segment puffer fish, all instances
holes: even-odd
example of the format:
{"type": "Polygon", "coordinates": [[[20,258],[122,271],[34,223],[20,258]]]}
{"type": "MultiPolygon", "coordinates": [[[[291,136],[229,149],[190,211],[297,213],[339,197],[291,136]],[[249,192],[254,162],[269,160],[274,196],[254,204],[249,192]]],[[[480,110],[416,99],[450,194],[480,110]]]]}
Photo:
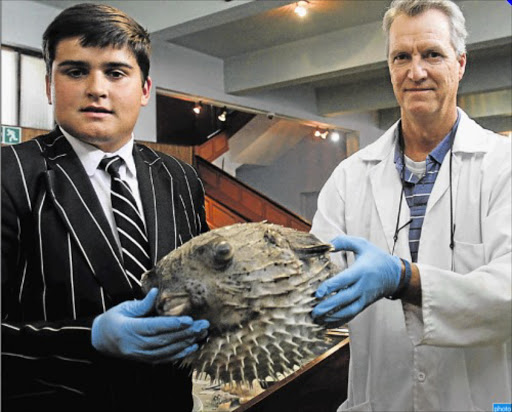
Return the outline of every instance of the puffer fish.
{"type": "Polygon", "coordinates": [[[314,350],[322,346],[325,329],[312,321],[310,313],[317,300],[313,295],[321,282],[339,270],[328,255],[334,247],[321,241],[312,234],[265,222],[255,223],[241,223],[214,229],[190,240],[161,259],[154,268],[143,275],[142,286],[146,293],[153,287],[160,289],[155,306],[158,315],[181,316],[187,315],[197,319],[207,319],[210,323],[209,335],[198,351],[184,358],[181,363],[219,383],[250,384],[254,380],[263,381],[268,377],[276,379],[279,374],[289,373],[319,352],[314,350]]]}

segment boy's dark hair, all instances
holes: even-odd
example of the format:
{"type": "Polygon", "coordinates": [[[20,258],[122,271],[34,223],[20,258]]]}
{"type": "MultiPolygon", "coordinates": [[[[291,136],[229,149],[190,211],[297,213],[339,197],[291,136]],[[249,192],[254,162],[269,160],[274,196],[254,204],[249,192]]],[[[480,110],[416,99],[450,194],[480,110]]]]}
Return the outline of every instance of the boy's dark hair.
{"type": "Polygon", "coordinates": [[[82,3],[66,9],[59,14],[47,28],[43,35],[43,55],[46,65],[46,73],[50,76],[57,46],[60,41],[73,37],[79,37],[81,46],[86,47],[105,47],[112,46],[118,48],[126,46],[132,51],[142,72],[144,84],[149,74],[151,46],[148,32],[132,18],[118,9],[107,5],[88,3],[82,3]]]}

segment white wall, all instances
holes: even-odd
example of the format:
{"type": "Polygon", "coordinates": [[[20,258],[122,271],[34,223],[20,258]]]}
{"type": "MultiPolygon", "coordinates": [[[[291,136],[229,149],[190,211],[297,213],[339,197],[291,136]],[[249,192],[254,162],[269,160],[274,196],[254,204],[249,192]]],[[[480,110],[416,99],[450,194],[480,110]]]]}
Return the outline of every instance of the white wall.
{"type": "Polygon", "coordinates": [[[32,50],[41,51],[42,35],[50,22],[58,15],[61,10],[42,4],[30,1],[8,0],[1,0],[1,38],[2,44],[27,48],[32,50]]]}
{"type": "Polygon", "coordinates": [[[333,142],[329,139],[324,140],[309,138],[304,138],[291,150],[287,152],[268,166],[243,166],[237,169],[236,177],[255,189],[271,198],[279,201],[283,206],[307,219],[312,219],[313,215],[308,215],[308,211],[303,209],[301,202],[301,193],[307,193],[318,192],[322,187],[336,165],[346,157],[343,136],[338,143],[333,142]]]}

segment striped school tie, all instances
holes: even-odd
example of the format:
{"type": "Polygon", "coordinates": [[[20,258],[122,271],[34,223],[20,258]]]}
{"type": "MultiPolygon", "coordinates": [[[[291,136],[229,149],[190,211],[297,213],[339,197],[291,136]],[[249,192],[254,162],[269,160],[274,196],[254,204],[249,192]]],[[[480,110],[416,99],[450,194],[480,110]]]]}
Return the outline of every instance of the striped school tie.
{"type": "Polygon", "coordinates": [[[124,162],[122,158],[118,156],[102,159],[98,167],[111,175],[111,199],[113,211],[121,244],[124,267],[127,275],[129,276],[132,286],[136,285],[140,286],[140,278],[143,273],[150,268],[149,246],[144,224],[131,190],[128,184],[120,178],[119,169],[124,162]]]}

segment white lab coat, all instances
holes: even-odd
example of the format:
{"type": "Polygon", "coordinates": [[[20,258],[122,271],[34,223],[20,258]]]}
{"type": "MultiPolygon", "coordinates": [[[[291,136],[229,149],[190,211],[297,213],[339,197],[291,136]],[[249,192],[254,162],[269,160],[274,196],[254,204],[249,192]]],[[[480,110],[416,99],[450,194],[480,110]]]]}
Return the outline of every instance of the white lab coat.
{"type": "MultiPolygon", "coordinates": [[[[511,325],[512,321],[511,238],[511,140],[481,128],[461,110],[461,118],[453,148],[454,155],[452,176],[455,230],[454,271],[451,271],[450,224],[449,152],[441,167],[428,203],[421,236],[418,258],[422,289],[422,307],[381,298],[349,322],[351,345],[348,398],[340,407],[341,411],[465,411],[492,410],[492,403],[511,402],[511,325]]],[[[313,220],[312,232],[326,242],[341,234],[364,237],[386,251],[391,252],[401,190],[400,178],[394,164],[395,124],[377,141],[340,163],[326,183],[319,196],[317,212],[313,220]]],[[[395,254],[405,259],[411,260],[407,228],[400,231],[395,254]]],[[[347,252],[345,258],[339,252],[332,257],[344,267],[353,261],[353,254],[347,252]]],[[[403,198],[400,226],[410,219],[408,204],[403,198]]]]}

